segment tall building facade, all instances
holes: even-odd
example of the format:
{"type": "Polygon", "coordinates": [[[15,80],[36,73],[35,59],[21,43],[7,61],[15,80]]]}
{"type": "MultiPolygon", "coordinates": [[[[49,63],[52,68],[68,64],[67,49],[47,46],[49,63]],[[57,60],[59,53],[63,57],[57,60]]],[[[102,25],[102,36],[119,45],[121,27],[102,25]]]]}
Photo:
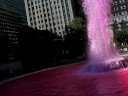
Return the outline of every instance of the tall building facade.
{"type": "Polygon", "coordinates": [[[128,0],[113,0],[113,8],[112,6],[113,12],[113,30],[116,31],[124,31],[128,30],[128,0]]]}
{"type": "Polygon", "coordinates": [[[18,36],[20,27],[22,24],[26,24],[27,22],[27,20],[25,20],[25,14],[22,13],[25,13],[25,6],[24,9],[19,8],[21,7],[24,1],[22,0],[0,0],[0,47],[1,45],[0,50],[0,63],[4,63],[13,62],[17,60],[17,55],[16,57],[18,46],[19,46],[18,42],[19,44],[18,36]],[[18,5],[22,2],[22,4],[19,6],[18,5]]]}
{"type": "Polygon", "coordinates": [[[71,0],[25,0],[26,11],[28,24],[31,27],[36,28],[40,30],[44,30],[46,29],[52,31],[53,33],[57,33],[59,35],[63,35],[64,29],[65,31],[65,27],[67,24],[68,26],[70,22],[74,19],[72,7],[71,0]]]}
{"type": "Polygon", "coordinates": [[[27,25],[27,18],[26,13],[24,0],[14,0],[17,2],[17,6],[16,6],[19,13],[22,19],[23,25],[27,25]]]}

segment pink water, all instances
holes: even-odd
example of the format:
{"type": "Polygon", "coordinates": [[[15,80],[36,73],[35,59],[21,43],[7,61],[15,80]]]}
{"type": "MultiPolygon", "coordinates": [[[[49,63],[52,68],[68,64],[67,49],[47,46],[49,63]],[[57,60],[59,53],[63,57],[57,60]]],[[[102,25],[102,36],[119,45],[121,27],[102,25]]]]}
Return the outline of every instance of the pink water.
{"type": "Polygon", "coordinates": [[[5,84],[0,85],[0,96],[128,96],[128,68],[127,70],[123,70],[115,73],[116,72],[110,72],[112,73],[107,72],[107,73],[95,76],[89,76],[84,74],[81,76],[74,74],[74,72],[75,72],[81,68],[84,64],[85,63],[80,63],[76,64],[67,66],[64,66],[60,68],[56,68],[51,70],[44,71],[34,74],[17,79],[9,82],[3,83],[5,84]]]}
{"type": "Polygon", "coordinates": [[[92,64],[106,64],[106,62],[109,63],[109,62],[114,60],[115,59],[122,59],[119,55],[114,46],[113,39],[113,33],[109,24],[110,23],[112,19],[111,8],[112,0],[84,0],[83,5],[85,14],[87,15],[88,25],[88,31],[89,47],[89,62],[92,64]]]}

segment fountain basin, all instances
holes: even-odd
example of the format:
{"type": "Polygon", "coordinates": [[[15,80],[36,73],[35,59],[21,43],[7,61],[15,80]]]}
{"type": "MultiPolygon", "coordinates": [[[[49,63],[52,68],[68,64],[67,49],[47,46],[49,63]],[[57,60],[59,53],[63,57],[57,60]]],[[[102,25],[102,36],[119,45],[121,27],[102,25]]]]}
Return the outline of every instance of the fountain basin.
{"type": "Polygon", "coordinates": [[[128,67],[128,58],[126,58],[124,59],[112,61],[108,63],[107,61],[107,63],[99,64],[87,64],[85,68],[86,72],[96,73],[105,72],[111,71],[119,69],[122,69],[128,67]]]}

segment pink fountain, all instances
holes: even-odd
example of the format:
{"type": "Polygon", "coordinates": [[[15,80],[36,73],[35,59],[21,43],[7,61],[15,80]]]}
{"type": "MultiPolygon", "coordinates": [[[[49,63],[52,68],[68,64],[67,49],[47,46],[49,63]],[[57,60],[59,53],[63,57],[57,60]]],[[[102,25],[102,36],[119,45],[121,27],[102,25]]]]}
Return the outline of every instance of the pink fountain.
{"type": "Polygon", "coordinates": [[[113,33],[110,26],[110,21],[111,23],[112,17],[111,10],[112,0],[84,0],[83,5],[84,11],[87,16],[88,24],[88,30],[89,48],[89,61],[87,65],[86,66],[86,71],[91,72],[104,72],[113,70],[118,69],[126,68],[128,65],[128,59],[121,56],[119,54],[114,45],[113,38],[113,33]]]}

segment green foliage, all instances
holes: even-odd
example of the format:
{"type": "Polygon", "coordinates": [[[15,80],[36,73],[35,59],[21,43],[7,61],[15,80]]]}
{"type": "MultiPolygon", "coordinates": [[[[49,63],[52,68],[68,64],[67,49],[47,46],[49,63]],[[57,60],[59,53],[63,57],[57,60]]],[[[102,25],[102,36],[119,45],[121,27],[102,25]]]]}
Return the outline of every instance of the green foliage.
{"type": "Polygon", "coordinates": [[[68,58],[74,58],[78,56],[83,56],[84,58],[86,53],[87,54],[86,50],[87,48],[87,32],[85,27],[86,25],[86,20],[84,20],[80,17],[75,17],[75,19],[68,25],[70,26],[66,26],[65,30],[66,36],[65,34],[65,39],[66,49],[67,49],[69,53],[68,58]]]}
{"type": "Polygon", "coordinates": [[[71,22],[69,26],[71,29],[78,30],[84,30],[84,20],[80,17],[75,17],[75,19],[71,22]]]}

